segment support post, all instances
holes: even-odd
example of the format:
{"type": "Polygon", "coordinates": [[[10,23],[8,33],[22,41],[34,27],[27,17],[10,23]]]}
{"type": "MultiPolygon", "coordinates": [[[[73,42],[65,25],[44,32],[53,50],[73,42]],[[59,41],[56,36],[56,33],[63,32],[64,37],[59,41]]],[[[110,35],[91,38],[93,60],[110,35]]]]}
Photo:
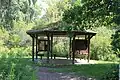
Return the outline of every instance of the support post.
{"type": "Polygon", "coordinates": [[[34,36],[32,36],[32,61],[34,61],[34,36]]]}
{"type": "Polygon", "coordinates": [[[88,37],[88,64],[90,60],[90,34],[88,37]]]}
{"type": "Polygon", "coordinates": [[[71,61],[71,48],[72,44],[71,40],[72,38],[70,36],[69,41],[69,55],[71,61]]]}
{"type": "Polygon", "coordinates": [[[49,59],[50,47],[50,38],[48,33],[47,35],[48,41],[47,52],[47,63],[49,63],[49,59]]]}
{"type": "Polygon", "coordinates": [[[36,59],[38,59],[38,35],[36,35],[36,59]]]}
{"type": "Polygon", "coordinates": [[[74,64],[75,58],[75,36],[77,35],[74,35],[73,38],[73,53],[72,58],[73,56],[72,60],[72,64],[74,64]]]}
{"type": "Polygon", "coordinates": [[[51,48],[50,46],[51,51],[50,49],[51,53],[51,58],[52,60],[53,52],[53,35],[51,35],[51,43],[50,41],[51,45],[50,44],[51,48]]]}

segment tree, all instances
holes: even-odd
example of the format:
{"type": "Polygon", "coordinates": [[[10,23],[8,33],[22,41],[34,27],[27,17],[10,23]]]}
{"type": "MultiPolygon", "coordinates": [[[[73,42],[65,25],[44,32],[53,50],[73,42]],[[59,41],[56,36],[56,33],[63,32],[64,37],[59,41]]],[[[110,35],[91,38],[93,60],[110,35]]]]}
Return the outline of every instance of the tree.
{"type": "Polygon", "coordinates": [[[37,23],[39,23],[37,26],[37,28],[40,28],[51,23],[53,23],[61,20],[62,18],[62,14],[63,14],[65,10],[69,9],[71,6],[72,1],[70,0],[41,0],[48,6],[45,10],[44,9],[45,13],[40,19],[39,21],[39,18],[37,23]]]}
{"type": "Polygon", "coordinates": [[[95,27],[100,26],[110,26],[108,25],[112,26],[111,25],[113,26],[113,24],[119,25],[120,10],[119,6],[120,8],[120,0],[80,0],[82,1],[78,0],[77,1],[76,3],[79,3],[79,5],[77,4],[73,5],[73,7],[71,7],[71,9],[65,11],[63,15],[63,21],[67,22],[67,23],[72,25],[74,29],[80,29],[82,30],[95,27]]]}
{"type": "Polygon", "coordinates": [[[0,25],[1,25],[7,29],[9,30],[10,29],[14,26],[13,24],[13,20],[17,20],[16,21],[21,19],[26,21],[31,20],[34,15],[34,10],[33,5],[35,4],[36,0],[0,0],[0,25]]]}
{"type": "Polygon", "coordinates": [[[114,33],[116,34],[113,34],[111,38],[114,40],[111,42],[112,48],[119,57],[120,57],[120,30],[118,30],[114,33]]]}

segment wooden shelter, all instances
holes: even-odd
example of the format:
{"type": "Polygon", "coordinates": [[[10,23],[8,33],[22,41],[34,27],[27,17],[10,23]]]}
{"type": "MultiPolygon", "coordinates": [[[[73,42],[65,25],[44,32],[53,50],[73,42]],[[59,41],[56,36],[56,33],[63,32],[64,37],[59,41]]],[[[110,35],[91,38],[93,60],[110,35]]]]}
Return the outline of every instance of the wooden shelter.
{"type": "Polygon", "coordinates": [[[70,54],[72,57],[72,64],[74,64],[75,58],[75,52],[77,51],[81,51],[78,53],[84,52],[88,53],[88,63],[90,59],[90,40],[94,35],[95,37],[96,33],[92,31],[70,31],[70,32],[63,30],[65,31],[60,30],[62,31],[54,29],[53,29],[44,29],[40,30],[28,30],[27,33],[28,34],[32,37],[32,60],[33,62],[35,58],[34,57],[35,55],[37,60],[38,58],[38,52],[41,51],[47,51],[47,61],[49,64],[49,59],[50,55],[52,60],[53,56],[53,49],[52,51],[53,45],[53,37],[68,37],[70,35],[72,36],[68,38],[70,39],[69,50],[70,54]],[[43,37],[47,37],[45,38],[43,40],[43,37]],[[77,40],[76,37],[79,37],[77,40]]]}

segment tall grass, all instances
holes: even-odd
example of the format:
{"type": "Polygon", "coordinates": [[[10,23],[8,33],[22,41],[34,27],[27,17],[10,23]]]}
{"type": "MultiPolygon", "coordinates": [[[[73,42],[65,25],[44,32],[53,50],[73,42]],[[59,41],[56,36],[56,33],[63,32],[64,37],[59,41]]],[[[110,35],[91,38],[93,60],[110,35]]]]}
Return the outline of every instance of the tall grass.
{"type": "Polygon", "coordinates": [[[36,71],[37,70],[34,70],[33,62],[28,58],[24,58],[20,57],[16,58],[18,57],[14,55],[9,55],[6,53],[7,54],[3,53],[4,54],[0,53],[2,54],[0,57],[0,80],[37,80],[36,71]]]}

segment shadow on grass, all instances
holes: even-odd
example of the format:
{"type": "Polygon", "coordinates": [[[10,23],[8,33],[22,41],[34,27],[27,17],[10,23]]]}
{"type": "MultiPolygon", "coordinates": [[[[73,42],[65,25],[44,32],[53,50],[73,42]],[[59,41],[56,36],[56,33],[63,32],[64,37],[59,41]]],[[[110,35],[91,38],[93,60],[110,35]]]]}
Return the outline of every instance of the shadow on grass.
{"type": "MultiPolygon", "coordinates": [[[[75,65],[67,64],[69,65],[65,64],[64,65],[60,64],[56,64],[58,65],[54,64],[43,64],[39,66],[44,67],[49,67],[49,71],[55,72],[70,73],[74,73],[76,75],[81,76],[85,76],[89,78],[93,78],[99,80],[99,79],[103,80],[104,77],[106,77],[106,75],[109,75],[108,77],[109,77],[113,74],[110,75],[108,74],[112,72],[117,72],[115,74],[119,73],[116,71],[119,69],[116,69],[116,65],[118,68],[118,64],[114,63],[102,63],[104,64],[101,63],[99,64],[87,64],[75,65]]],[[[119,77],[115,75],[115,76],[112,77],[119,77]]],[[[112,80],[116,80],[118,79],[114,79],[112,80]]]]}

